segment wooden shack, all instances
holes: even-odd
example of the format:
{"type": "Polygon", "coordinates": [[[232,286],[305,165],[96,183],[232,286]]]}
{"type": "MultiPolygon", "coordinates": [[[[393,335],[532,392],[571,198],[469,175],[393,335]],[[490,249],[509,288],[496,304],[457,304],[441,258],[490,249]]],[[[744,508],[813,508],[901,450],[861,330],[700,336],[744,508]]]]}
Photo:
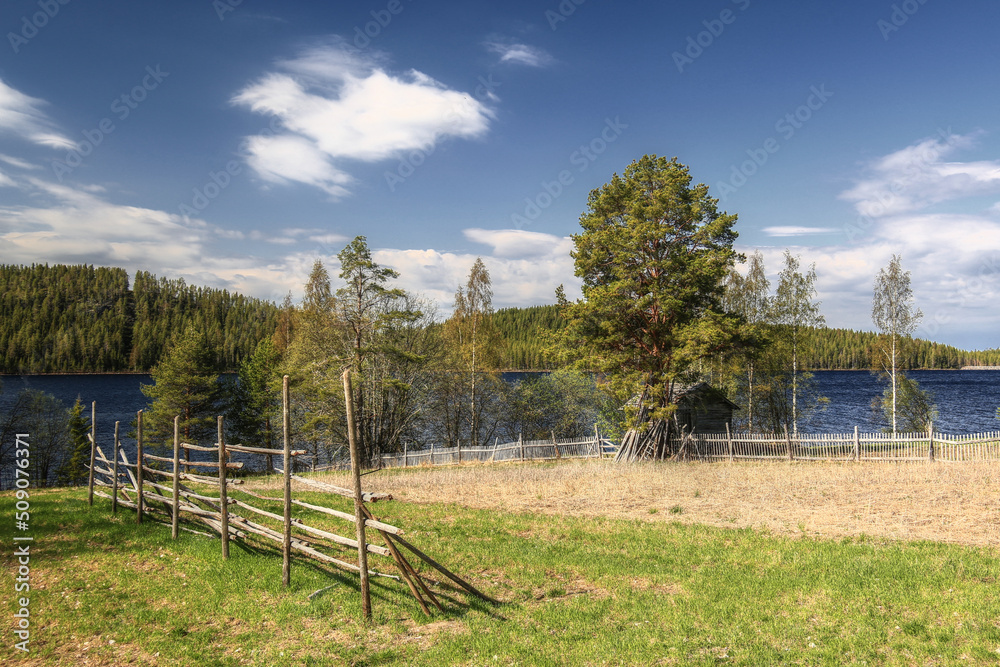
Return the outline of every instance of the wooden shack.
{"type": "Polygon", "coordinates": [[[722,391],[701,381],[692,385],[675,387],[674,401],[677,406],[676,416],[678,424],[687,432],[708,433],[726,433],[727,425],[732,429],[733,413],[741,408],[726,397],[722,391]]]}

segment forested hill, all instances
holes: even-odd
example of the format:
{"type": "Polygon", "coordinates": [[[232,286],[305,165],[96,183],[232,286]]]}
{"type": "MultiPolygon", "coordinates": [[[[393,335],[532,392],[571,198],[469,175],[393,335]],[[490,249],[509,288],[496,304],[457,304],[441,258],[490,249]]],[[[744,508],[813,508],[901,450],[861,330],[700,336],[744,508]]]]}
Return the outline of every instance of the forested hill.
{"type": "Polygon", "coordinates": [[[497,310],[493,315],[493,325],[505,342],[501,367],[511,370],[540,370],[553,369],[557,366],[552,354],[546,352],[547,343],[546,335],[561,330],[565,325],[557,305],[547,305],[522,308],[506,308],[497,310]]]}
{"type": "MultiPolygon", "coordinates": [[[[503,366],[508,369],[547,369],[556,367],[552,357],[546,354],[546,332],[558,330],[564,326],[557,304],[524,308],[510,308],[498,310],[494,315],[494,324],[507,343],[503,366]]],[[[875,347],[877,337],[875,333],[836,328],[824,328],[810,331],[801,357],[804,367],[814,370],[825,369],[869,369],[872,365],[872,352],[875,347]]],[[[968,365],[1000,365],[1000,349],[969,352],[951,346],[915,338],[905,346],[902,361],[903,368],[922,369],[953,369],[968,365]]]]}
{"type": "Polygon", "coordinates": [[[171,336],[191,323],[210,334],[219,370],[234,370],[241,359],[250,354],[259,340],[275,331],[278,307],[270,303],[221,290],[186,285],[184,281],[158,278],[147,272],[138,272],[131,288],[125,269],[86,266],[46,265],[18,266],[0,265],[0,373],[104,372],[147,371],[157,362],[171,336]]]}

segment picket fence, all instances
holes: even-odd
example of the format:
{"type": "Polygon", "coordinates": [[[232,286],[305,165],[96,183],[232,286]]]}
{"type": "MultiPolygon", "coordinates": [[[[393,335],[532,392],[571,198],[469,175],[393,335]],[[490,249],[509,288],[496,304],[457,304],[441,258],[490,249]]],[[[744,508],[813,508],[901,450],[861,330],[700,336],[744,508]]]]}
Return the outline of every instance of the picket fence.
{"type": "MultiPolygon", "coordinates": [[[[856,427],[854,433],[822,434],[697,433],[688,435],[680,444],[682,458],[707,461],[720,460],[874,461],[897,462],[933,461],[951,463],[982,461],[1000,461],[1000,431],[966,434],[950,434],[929,430],[923,433],[861,433],[856,427]]],[[[485,446],[431,447],[417,450],[406,448],[401,453],[382,455],[382,467],[403,467],[425,465],[448,465],[478,462],[482,463],[560,459],[565,458],[599,458],[616,452],[617,444],[596,435],[585,439],[570,439],[522,440],[485,446]]]]}
{"type": "Polygon", "coordinates": [[[948,434],[929,430],[924,433],[860,433],[856,427],[854,433],[840,434],[757,434],[733,433],[694,434],[687,440],[685,453],[689,458],[707,460],[765,460],[770,459],[842,461],[891,461],[896,462],[917,461],[962,462],[1000,460],[1000,431],[971,434],[948,434]]]}
{"type": "Polygon", "coordinates": [[[439,447],[432,445],[426,449],[413,450],[405,446],[402,453],[382,455],[382,467],[404,467],[420,465],[445,465],[478,462],[493,462],[547,460],[567,458],[598,458],[615,451],[615,445],[596,434],[587,438],[532,440],[519,440],[500,444],[498,439],[490,446],[471,446],[439,447]]]}

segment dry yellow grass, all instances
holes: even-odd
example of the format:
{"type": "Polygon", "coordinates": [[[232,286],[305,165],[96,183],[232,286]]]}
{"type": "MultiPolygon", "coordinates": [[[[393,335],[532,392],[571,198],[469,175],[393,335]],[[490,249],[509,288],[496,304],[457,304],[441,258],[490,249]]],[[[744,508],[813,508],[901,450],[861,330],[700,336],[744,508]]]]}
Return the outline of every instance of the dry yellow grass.
{"type": "MultiPolygon", "coordinates": [[[[780,533],[832,538],[864,534],[892,539],[936,541],[992,547],[1000,543],[1000,466],[988,463],[947,464],[941,463],[886,464],[866,463],[659,463],[619,464],[609,461],[576,461],[547,465],[482,465],[383,471],[363,477],[365,491],[390,492],[396,499],[413,502],[451,502],[469,507],[505,511],[685,522],[727,527],[748,527],[780,533]]],[[[348,474],[332,473],[316,477],[343,486],[350,486],[348,474]]],[[[259,482],[253,485],[277,486],[278,482],[259,482]]]]}

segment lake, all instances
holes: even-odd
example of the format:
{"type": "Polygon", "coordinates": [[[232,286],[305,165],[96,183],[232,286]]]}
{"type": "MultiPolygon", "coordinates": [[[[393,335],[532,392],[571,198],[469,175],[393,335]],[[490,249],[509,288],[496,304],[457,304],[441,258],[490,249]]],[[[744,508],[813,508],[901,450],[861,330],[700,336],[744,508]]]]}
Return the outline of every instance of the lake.
{"type": "MultiPolygon", "coordinates": [[[[140,390],[140,385],[153,382],[149,375],[114,374],[110,375],[74,375],[2,376],[3,393],[0,397],[0,408],[4,408],[20,389],[28,387],[50,393],[70,407],[78,395],[87,407],[86,411],[89,416],[91,401],[97,401],[97,431],[99,444],[111,443],[116,419],[122,423],[122,434],[127,434],[138,410],[146,408],[148,401],[140,390]]],[[[947,433],[964,433],[1000,430],[1000,422],[995,415],[1000,402],[1000,370],[980,371],[939,371],[913,371],[909,374],[933,394],[939,413],[934,430],[947,433]]],[[[868,371],[816,371],[815,376],[820,394],[829,398],[828,407],[815,415],[811,425],[799,427],[804,432],[844,433],[853,431],[856,424],[862,432],[880,430],[883,426],[874,420],[870,407],[871,399],[880,394],[884,386],[868,371]]],[[[504,374],[508,380],[525,374],[504,374]]]]}

